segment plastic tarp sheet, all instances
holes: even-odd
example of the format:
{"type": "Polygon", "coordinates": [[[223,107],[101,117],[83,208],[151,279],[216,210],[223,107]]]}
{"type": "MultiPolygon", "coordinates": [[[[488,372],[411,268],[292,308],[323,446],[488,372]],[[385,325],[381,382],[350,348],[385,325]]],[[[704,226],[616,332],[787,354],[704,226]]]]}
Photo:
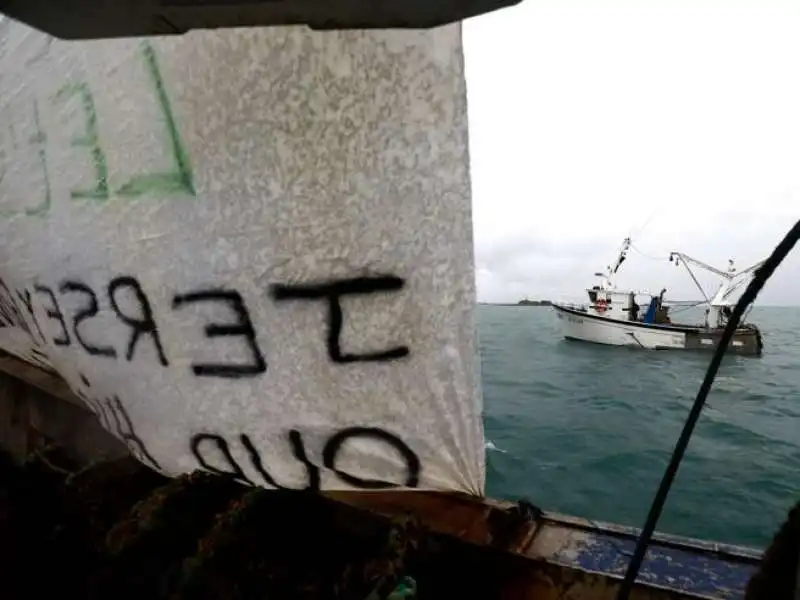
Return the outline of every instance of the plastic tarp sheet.
{"type": "Polygon", "coordinates": [[[7,19],[0,24],[0,249],[0,348],[57,371],[143,463],[172,476],[199,468],[228,472],[243,481],[271,488],[376,489],[392,486],[483,493],[484,452],[474,326],[474,285],[466,104],[460,25],[426,31],[312,32],[304,28],[202,32],[161,39],[63,42],[7,19]]]}

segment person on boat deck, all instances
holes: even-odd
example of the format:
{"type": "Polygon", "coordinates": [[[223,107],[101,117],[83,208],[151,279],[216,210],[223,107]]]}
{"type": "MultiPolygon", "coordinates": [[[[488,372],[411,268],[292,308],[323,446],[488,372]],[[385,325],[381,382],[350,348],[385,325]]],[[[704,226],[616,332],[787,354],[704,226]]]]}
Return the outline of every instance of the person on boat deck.
{"type": "Polygon", "coordinates": [[[663,302],[664,296],[667,290],[663,288],[658,296],[656,310],[656,315],[655,322],[659,324],[670,324],[671,320],[668,315],[668,308],[663,306],[663,302]]]}
{"type": "Polygon", "coordinates": [[[635,300],[635,295],[632,291],[629,295],[629,310],[630,320],[634,321],[638,320],[638,318],[640,307],[635,300]]]}

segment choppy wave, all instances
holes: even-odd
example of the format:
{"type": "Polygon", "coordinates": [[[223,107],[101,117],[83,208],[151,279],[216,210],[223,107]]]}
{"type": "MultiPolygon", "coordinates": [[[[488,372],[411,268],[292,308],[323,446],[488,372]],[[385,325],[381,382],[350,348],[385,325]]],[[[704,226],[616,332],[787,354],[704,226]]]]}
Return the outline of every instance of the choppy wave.
{"type": "Polygon", "coordinates": [[[506,451],[497,447],[491,440],[487,440],[485,443],[485,449],[489,451],[491,451],[503,453],[507,453],[506,451]]]}

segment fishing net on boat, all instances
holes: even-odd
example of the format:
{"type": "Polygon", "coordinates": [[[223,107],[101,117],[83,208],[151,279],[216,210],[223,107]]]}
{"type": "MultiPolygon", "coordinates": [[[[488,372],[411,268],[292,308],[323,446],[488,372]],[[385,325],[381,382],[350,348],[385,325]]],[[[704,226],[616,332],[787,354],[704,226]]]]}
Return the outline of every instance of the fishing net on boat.
{"type": "Polygon", "coordinates": [[[4,455],[0,467],[0,545],[6,567],[3,598],[45,597],[54,592],[87,599],[116,598],[346,598],[379,600],[409,596],[417,584],[405,571],[414,565],[421,530],[413,518],[402,518],[383,524],[363,518],[343,519],[342,509],[317,495],[247,487],[222,476],[198,472],[174,479],[163,478],[130,457],[80,471],[62,453],[50,449],[37,454],[20,466],[4,455]]]}
{"type": "Polygon", "coordinates": [[[0,549],[4,600],[42,598],[55,595],[93,600],[176,599],[226,600],[262,598],[294,599],[399,600],[404,598],[499,597],[518,573],[507,555],[428,531],[415,516],[404,514],[392,518],[305,491],[268,490],[244,485],[222,476],[199,471],[174,479],[161,476],[130,457],[82,468],[58,447],[47,447],[20,464],[0,453],[0,549]]]}

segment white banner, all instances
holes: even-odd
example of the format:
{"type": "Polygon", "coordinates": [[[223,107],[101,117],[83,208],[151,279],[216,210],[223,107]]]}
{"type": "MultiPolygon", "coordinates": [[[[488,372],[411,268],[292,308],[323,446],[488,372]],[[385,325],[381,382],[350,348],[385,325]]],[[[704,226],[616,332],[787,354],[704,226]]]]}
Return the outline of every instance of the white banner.
{"type": "Polygon", "coordinates": [[[474,289],[466,105],[460,25],[428,31],[314,32],[301,28],[199,32],[173,38],[66,43],[5,19],[0,25],[0,236],[0,347],[38,364],[51,365],[143,462],[171,476],[201,467],[231,473],[244,482],[270,487],[340,489],[398,486],[483,492],[484,479],[482,409],[475,368],[474,289]]]}

